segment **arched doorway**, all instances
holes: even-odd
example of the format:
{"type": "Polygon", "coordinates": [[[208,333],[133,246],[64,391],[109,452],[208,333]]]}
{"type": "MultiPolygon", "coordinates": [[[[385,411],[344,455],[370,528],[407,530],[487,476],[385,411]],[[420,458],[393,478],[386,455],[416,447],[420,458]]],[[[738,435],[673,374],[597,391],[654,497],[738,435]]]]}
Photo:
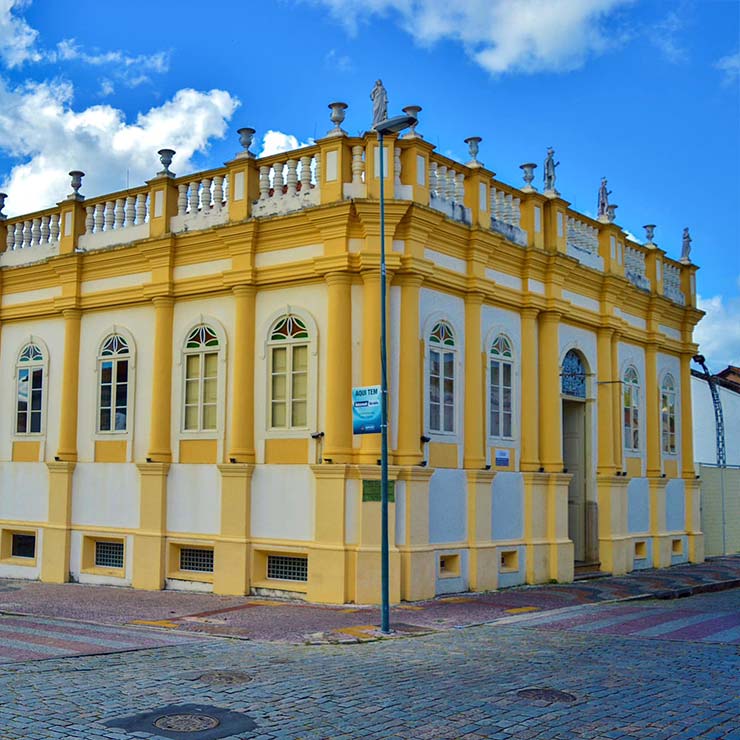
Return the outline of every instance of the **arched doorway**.
{"type": "Polygon", "coordinates": [[[598,559],[598,547],[596,511],[594,506],[589,506],[587,491],[587,480],[590,467],[588,457],[590,450],[587,431],[589,426],[587,412],[588,388],[588,374],[584,358],[578,350],[570,349],[564,357],[561,370],[562,426],[563,461],[564,467],[571,476],[568,497],[568,534],[574,545],[574,558],[577,565],[591,564],[598,559]]]}

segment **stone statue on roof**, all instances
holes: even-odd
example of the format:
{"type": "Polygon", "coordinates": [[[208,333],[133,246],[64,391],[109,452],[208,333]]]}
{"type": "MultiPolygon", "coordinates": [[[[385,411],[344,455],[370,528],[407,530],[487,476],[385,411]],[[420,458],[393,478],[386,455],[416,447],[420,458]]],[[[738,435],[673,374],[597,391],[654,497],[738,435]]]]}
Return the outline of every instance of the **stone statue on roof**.
{"type": "Polygon", "coordinates": [[[388,101],[387,92],[379,78],[370,94],[373,105],[373,111],[372,128],[382,121],[387,120],[388,101]]]}
{"type": "Polygon", "coordinates": [[[561,162],[554,162],[554,149],[548,146],[546,159],[544,165],[544,187],[545,191],[555,192],[555,184],[556,176],[555,169],[561,162]]]}
{"type": "Polygon", "coordinates": [[[683,230],[682,243],[682,249],[680,261],[683,263],[690,263],[690,259],[691,245],[692,239],[689,232],[689,228],[685,227],[683,230]]]}
{"type": "Polygon", "coordinates": [[[608,198],[612,191],[607,189],[607,178],[602,177],[598,195],[597,217],[608,216],[609,198],[608,198]]]}

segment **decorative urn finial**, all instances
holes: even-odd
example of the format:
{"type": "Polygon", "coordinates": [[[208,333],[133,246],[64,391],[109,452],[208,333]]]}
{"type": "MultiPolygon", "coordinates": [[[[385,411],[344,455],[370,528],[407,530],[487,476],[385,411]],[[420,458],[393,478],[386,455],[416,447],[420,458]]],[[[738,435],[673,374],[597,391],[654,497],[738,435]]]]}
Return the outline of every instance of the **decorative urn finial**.
{"type": "Polygon", "coordinates": [[[653,247],[656,246],[653,240],[654,238],[654,231],[657,225],[653,224],[648,224],[643,226],[645,230],[646,237],[646,241],[645,246],[649,246],[653,247]]]}
{"type": "Polygon", "coordinates": [[[176,174],[170,171],[169,166],[172,162],[173,157],[176,153],[174,149],[164,148],[157,151],[160,158],[160,161],[163,166],[163,168],[156,176],[174,177],[176,174]]]}
{"type": "Polygon", "coordinates": [[[331,111],[330,119],[334,124],[334,128],[327,132],[327,136],[347,136],[346,132],[341,127],[342,122],[345,120],[346,110],[348,108],[348,104],[341,102],[334,102],[327,105],[331,111]]]}
{"type": "Polygon", "coordinates": [[[473,136],[465,139],[464,142],[468,145],[471,161],[467,163],[467,167],[478,167],[483,165],[478,161],[477,156],[479,152],[479,145],[482,140],[482,138],[478,136],[473,136]]]}
{"type": "Polygon", "coordinates": [[[73,192],[67,197],[70,199],[81,200],[85,197],[78,194],[82,184],[82,179],[85,175],[84,171],[74,170],[68,173],[71,178],[71,185],[73,192]]]}
{"type": "Polygon", "coordinates": [[[520,167],[523,171],[523,179],[526,184],[523,190],[529,192],[535,192],[536,188],[531,185],[535,178],[534,171],[537,167],[537,164],[533,163],[525,163],[520,165],[520,167]]]}
{"type": "Polygon", "coordinates": [[[418,114],[422,111],[422,107],[417,105],[410,105],[401,109],[407,115],[417,119],[415,123],[410,125],[410,129],[408,133],[403,136],[403,138],[422,138],[424,137],[416,132],[416,127],[418,124],[418,114]]]}
{"type": "Polygon", "coordinates": [[[238,134],[240,143],[243,149],[240,153],[235,156],[239,157],[254,157],[253,153],[249,151],[250,147],[251,147],[256,130],[250,127],[243,127],[238,129],[236,133],[238,134]]]}

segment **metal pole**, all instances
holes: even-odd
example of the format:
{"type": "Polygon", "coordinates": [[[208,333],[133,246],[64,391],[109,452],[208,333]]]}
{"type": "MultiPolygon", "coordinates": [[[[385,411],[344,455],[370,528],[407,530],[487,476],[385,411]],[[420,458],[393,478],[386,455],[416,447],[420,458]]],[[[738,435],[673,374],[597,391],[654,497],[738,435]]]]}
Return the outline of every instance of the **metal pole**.
{"type": "Polygon", "coordinates": [[[381,602],[381,633],[390,634],[389,591],[389,548],[388,525],[388,427],[387,404],[387,366],[386,343],[386,279],[384,215],[384,146],[382,133],[378,132],[380,185],[380,285],[381,341],[380,353],[381,363],[381,602]]]}

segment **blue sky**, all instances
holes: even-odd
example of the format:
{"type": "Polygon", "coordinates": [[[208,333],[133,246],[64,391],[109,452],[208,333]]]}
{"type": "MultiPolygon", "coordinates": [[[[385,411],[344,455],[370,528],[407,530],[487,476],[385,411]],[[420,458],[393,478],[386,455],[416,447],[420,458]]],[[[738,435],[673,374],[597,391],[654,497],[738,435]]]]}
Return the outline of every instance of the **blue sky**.
{"type": "Polygon", "coordinates": [[[683,226],[691,227],[701,305],[708,313],[696,334],[713,370],[740,360],[740,4],[735,0],[460,0],[276,0],[272,2],[141,2],[116,3],[0,0],[0,178],[9,198],[5,211],[12,215],[47,206],[67,194],[69,168],[86,170],[84,193],[90,196],[142,182],[157,170],[156,150],[167,145],[178,150],[172,169],[180,174],[221,164],[239,149],[234,130],[247,124],[258,129],[258,150],[272,151],[323,136],[330,127],[327,104],[338,99],[350,104],[344,128],[353,134],[368,128],[371,117],[369,93],[376,77],[384,79],[392,113],[411,103],[423,106],[418,131],[447,155],[467,162],[466,136],[483,136],[479,158],[504,181],[521,185],[521,162],[542,162],[547,145],[557,149],[559,191],[581,211],[594,214],[600,177],[607,176],[619,224],[642,240],[644,223],[657,223],[656,242],[677,258],[683,226]]]}

